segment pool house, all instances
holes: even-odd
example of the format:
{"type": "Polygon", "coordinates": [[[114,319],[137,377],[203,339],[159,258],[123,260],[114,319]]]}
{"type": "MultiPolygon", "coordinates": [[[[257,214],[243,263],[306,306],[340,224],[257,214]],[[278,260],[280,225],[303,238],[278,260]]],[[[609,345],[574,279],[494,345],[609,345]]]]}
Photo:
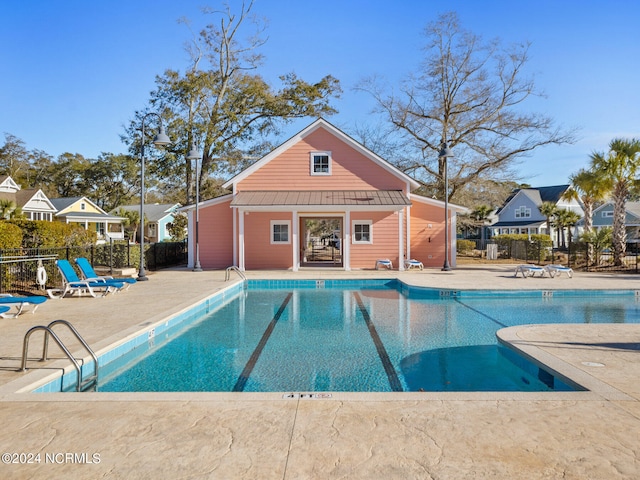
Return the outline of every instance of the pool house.
{"type": "MultiPolygon", "coordinates": [[[[393,269],[404,270],[406,259],[416,259],[426,267],[442,267],[445,257],[445,202],[412,193],[420,184],[322,118],[318,119],[268,154],[224,184],[232,193],[199,203],[199,261],[204,269],[222,269],[233,265],[241,269],[283,269],[295,271],[305,267],[332,267],[346,270],[375,268],[379,259],[389,259],[393,269]]],[[[455,267],[456,214],[465,211],[464,207],[448,204],[449,228],[449,263],[455,267]]],[[[189,265],[195,264],[195,204],[182,208],[189,213],[189,265]]]]}

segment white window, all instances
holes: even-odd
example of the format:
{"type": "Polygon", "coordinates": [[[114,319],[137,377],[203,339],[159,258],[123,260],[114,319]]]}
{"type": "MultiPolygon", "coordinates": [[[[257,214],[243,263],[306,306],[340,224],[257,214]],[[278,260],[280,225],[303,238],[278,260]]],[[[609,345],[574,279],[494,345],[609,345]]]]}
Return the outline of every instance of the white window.
{"type": "Polygon", "coordinates": [[[353,222],[353,226],[352,243],[357,244],[369,244],[373,243],[372,234],[372,221],[368,220],[358,220],[353,222]]]}
{"type": "Polygon", "coordinates": [[[310,155],[310,169],[311,175],[331,175],[331,152],[312,152],[310,155]]]}
{"type": "Polygon", "coordinates": [[[270,222],[271,236],[271,244],[290,244],[290,221],[274,220],[270,222]]]}
{"type": "Polygon", "coordinates": [[[531,216],[531,209],[523,206],[522,206],[515,210],[515,218],[530,218],[531,216]]]}
{"type": "Polygon", "coordinates": [[[602,211],[601,214],[602,217],[604,218],[613,217],[613,211],[602,211]]]}
{"type": "Polygon", "coordinates": [[[86,205],[83,201],[82,203],[81,201],[80,208],[82,211],[86,210],[86,205]]]}

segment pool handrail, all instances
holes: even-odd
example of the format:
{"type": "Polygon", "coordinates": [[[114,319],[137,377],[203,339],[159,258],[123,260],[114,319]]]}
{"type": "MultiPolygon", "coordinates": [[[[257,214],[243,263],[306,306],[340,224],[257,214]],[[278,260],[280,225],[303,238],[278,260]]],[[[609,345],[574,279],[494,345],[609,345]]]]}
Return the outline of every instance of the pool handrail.
{"type": "Polygon", "coordinates": [[[225,282],[229,280],[230,278],[230,273],[231,271],[235,271],[245,282],[247,279],[243,272],[236,266],[230,266],[226,268],[225,277],[225,282]]]}

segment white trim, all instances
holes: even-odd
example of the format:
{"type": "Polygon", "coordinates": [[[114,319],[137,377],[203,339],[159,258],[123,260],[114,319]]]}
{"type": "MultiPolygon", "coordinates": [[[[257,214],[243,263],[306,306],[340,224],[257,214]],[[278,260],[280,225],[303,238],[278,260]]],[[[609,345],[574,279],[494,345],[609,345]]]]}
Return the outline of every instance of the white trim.
{"type": "Polygon", "coordinates": [[[329,151],[313,151],[309,153],[310,171],[310,176],[332,176],[332,153],[329,151]],[[327,157],[327,172],[323,171],[315,172],[315,165],[316,167],[315,161],[317,157],[327,157]]]}
{"type": "MultiPolygon", "coordinates": [[[[232,200],[234,196],[233,194],[229,194],[222,196],[218,197],[206,201],[202,201],[198,204],[200,209],[205,208],[209,206],[218,204],[223,203],[226,201],[232,200]]],[[[180,212],[187,211],[196,209],[194,204],[182,207],[181,207],[176,210],[176,212],[180,212]]]]}
{"type": "Polygon", "coordinates": [[[352,244],[373,244],[373,224],[372,220],[352,220],[352,244]],[[361,240],[356,240],[356,225],[369,225],[369,239],[365,241],[361,240]]]}
{"type": "MultiPolygon", "coordinates": [[[[417,201],[421,203],[438,207],[443,208],[445,207],[445,202],[415,194],[411,193],[408,196],[409,200],[413,201],[417,201]]],[[[466,207],[454,204],[448,202],[449,210],[454,211],[457,213],[468,213],[471,211],[466,207]]]]}
{"type": "Polygon", "coordinates": [[[279,220],[270,220],[270,231],[269,235],[270,239],[270,244],[275,245],[287,245],[291,244],[292,240],[291,220],[279,220]],[[287,225],[287,241],[278,241],[274,240],[274,227],[277,225],[287,225]]]}

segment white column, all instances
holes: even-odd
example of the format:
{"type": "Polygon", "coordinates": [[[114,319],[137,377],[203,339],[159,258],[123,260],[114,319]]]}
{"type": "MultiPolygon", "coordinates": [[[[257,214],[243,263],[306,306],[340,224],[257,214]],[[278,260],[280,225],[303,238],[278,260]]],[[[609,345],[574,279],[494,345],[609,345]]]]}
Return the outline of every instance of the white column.
{"type": "Polygon", "coordinates": [[[238,250],[239,258],[238,267],[241,271],[245,271],[245,258],[244,243],[245,211],[239,208],[239,221],[238,250]]]}
{"type": "Polygon", "coordinates": [[[408,259],[412,258],[411,255],[411,232],[410,228],[411,218],[411,206],[407,206],[406,209],[406,258],[408,259]]]}
{"type": "Polygon", "coordinates": [[[451,267],[455,267],[457,262],[457,258],[456,243],[457,243],[456,234],[457,229],[456,227],[457,219],[457,215],[451,215],[450,220],[451,229],[450,236],[450,247],[451,267]]]}
{"type": "Polygon", "coordinates": [[[399,242],[398,246],[399,258],[399,262],[398,269],[403,272],[404,268],[404,232],[403,223],[404,214],[403,210],[397,211],[398,221],[398,240],[399,242]]]}
{"type": "Polygon", "coordinates": [[[343,266],[346,271],[351,271],[350,261],[351,227],[350,215],[350,211],[346,210],[344,218],[343,239],[342,238],[343,246],[343,266]]]}
{"type": "Polygon", "coordinates": [[[194,211],[189,209],[188,214],[188,229],[187,234],[189,243],[188,252],[188,261],[187,268],[193,268],[195,263],[194,261],[195,243],[195,230],[194,211]]]}
{"type": "Polygon", "coordinates": [[[294,210],[292,213],[292,247],[293,267],[293,271],[298,271],[300,264],[300,254],[299,231],[299,221],[298,212],[294,210]]]}
{"type": "Polygon", "coordinates": [[[237,266],[239,262],[238,255],[238,228],[237,226],[239,213],[238,209],[234,208],[232,209],[233,213],[232,218],[233,218],[232,225],[232,233],[233,237],[232,242],[232,264],[237,266]]]}

